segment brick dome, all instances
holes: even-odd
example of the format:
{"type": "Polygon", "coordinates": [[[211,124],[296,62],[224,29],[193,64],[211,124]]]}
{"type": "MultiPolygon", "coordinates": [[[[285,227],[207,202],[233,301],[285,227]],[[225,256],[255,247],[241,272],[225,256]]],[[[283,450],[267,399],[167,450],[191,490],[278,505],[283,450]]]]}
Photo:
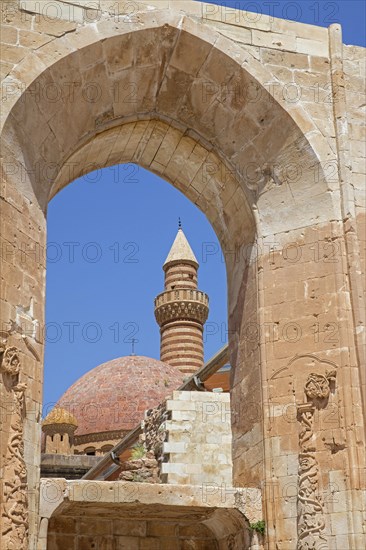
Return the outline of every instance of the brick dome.
{"type": "Polygon", "coordinates": [[[106,432],[111,432],[131,430],[143,419],[144,411],[157,405],[182,384],[184,376],[180,371],[158,360],[142,356],[127,356],[112,360],[100,365],[88,372],[75,382],[63,395],[56,406],[66,409],[76,418],[78,426],[75,432],[76,436],[106,432]]]}

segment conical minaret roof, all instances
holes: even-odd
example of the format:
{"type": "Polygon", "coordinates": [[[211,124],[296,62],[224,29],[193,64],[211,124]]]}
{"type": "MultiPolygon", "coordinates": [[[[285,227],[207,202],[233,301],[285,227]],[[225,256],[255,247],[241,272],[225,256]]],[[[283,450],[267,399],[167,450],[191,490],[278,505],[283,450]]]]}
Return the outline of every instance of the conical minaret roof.
{"type": "Polygon", "coordinates": [[[181,227],[178,230],[178,231],[172,246],[163,266],[164,270],[169,265],[173,263],[190,263],[194,265],[198,268],[199,266],[198,262],[188,241],[181,227]]]}

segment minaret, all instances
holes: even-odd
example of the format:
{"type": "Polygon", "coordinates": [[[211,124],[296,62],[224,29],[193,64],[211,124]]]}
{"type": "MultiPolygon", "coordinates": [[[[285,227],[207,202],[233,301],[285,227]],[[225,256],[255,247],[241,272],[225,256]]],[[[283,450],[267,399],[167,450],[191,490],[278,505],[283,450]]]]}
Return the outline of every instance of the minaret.
{"type": "Polygon", "coordinates": [[[192,374],[202,367],[204,362],[203,343],[203,327],[208,315],[208,296],[197,288],[197,274],[199,265],[179,222],[179,230],[163,267],[165,274],[165,291],[157,296],[155,300],[155,316],[160,328],[161,340],[160,359],[187,374],[192,374]]]}

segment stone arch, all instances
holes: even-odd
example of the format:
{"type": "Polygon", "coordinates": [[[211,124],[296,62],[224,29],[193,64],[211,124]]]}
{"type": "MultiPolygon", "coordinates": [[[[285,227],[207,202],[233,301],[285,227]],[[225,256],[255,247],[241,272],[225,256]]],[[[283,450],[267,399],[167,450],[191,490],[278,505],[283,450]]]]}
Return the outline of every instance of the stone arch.
{"type": "Polygon", "coordinates": [[[43,544],[39,546],[50,550],[72,546],[76,549],[83,547],[87,541],[91,548],[106,545],[116,545],[139,548],[139,540],[144,539],[143,545],[148,545],[152,547],[187,548],[206,550],[248,550],[257,548],[257,541],[250,529],[250,521],[254,521],[258,516],[258,512],[250,501],[243,509],[237,508],[232,495],[224,501],[219,495],[210,497],[210,502],[201,499],[200,488],[181,485],[175,485],[175,494],[171,491],[173,486],[135,483],[103,483],[59,480],[42,480],[41,485],[42,494],[40,512],[41,517],[40,540],[43,544]],[[179,493],[179,505],[175,495],[179,493]]]}
{"type": "Polygon", "coordinates": [[[5,145],[19,146],[12,150],[14,160],[21,161],[26,172],[31,175],[31,186],[42,207],[46,208],[49,188],[62,166],[83,144],[105,130],[130,120],[155,117],[177,127],[220,156],[226,167],[240,182],[250,204],[255,203],[264,188],[274,179],[279,185],[292,180],[284,173],[280,182],[276,166],[301,163],[302,170],[291,186],[292,195],[301,194],[301,202],[315,193],[311,184],[317,183],[317,195],[327,191],[326,177],[318,163],[332,156],[332,152],[310,119],[303,116],[300,106],[278,102],[266,87],[275,77],[246,50],[212,29],[180,13],[159,11],[139,13],[138,23],[106,21],[83,27],[70,36],[52,41],[52,50],[56,50],[56,60],[50,53],[51,47],[44,46],[24,59],[4,84],[5,94],[3,109],[5,145]],[[275,128],[277,140],[271,140],[275,128]]]}
{"type": "MultiPolygon", "coordinates": [[[[305,120],[297,106],[285,109],[264,86],[274,78],[251,54],[210,28],[178,12],[159,10],[139,13],[138,23],[106,21],[82,27],[74,35],[51,42],[59,58],[54,60],[47,45],[26,57],[9,79],[10,93],[5,96],[3,143],[9,166],[7,175],[26,196],[35,198],[43,210],[54,193],[72,180],[70,168],[75,176],[85,171],[84,154],[103,145],[108,148],[122,124],[135,121],[138,149],[130,146],[112,159],[99,159],[95,166],[111,165],[114,160],[136,161],[177,186],[204,211],[219,236],[228,261],[234,249],[254,242],[260,226],[260,233],[271,234],[276,231],[276,221],[267,219],[265,210],[272,201],[281,208],[281,221],[290,229],[293,224],[293,206],[305,217],[320,220],[324,214],[324,203],[319,207],[319,197],[330,202],[328,184],[318,160],[324,141],[309,120],[305,120]],[[171,137],[165,159],[173,152],[181,156],[181,167],[189,156],[198,156],[203,172],[198,189],[185,189],[169,166],[143,158],[143,147],[154,131],[152,124],[145,126],[140,120],[160,120],[162,134],[164,123],[170,127],[167,137],[171,137]],[[228,202],[235,217],[242,217],[236,229],[228,228],[234,217],[226,214],[228,202]],[[225,195],[219,205],[210,205],[219,187],[225,195]],[[273,192],[274,188],[283,186],[286,190],[273,192]],[[292,205],[286,207],[285,202],[290,196],[292,205]]],[[[195,174],[189,172],[187,178],[191,182],[195,174]]],[[[96,149],[99,156],[107,152],[96,149]]]]}
{"type": "MultiPolygon", "coordinates": [[[[54,40],[27,56],[7,80],[10,91],[4,103],[3,153],[5,157],[5,200],[13,212],[10,233],[16,232],[15,242],[23,243],[31,256],[36,245],[45,248],[45,214],[50,197],[74,178],[70,174],[70,166],[83,173],[89,157],[98,156],[98,162],[105,166],[118,162],[136,162],[160,175],[179,188],[203,210],[219,236],[227,263],[229,294],[229,332],[234,367],[233,382],[234,468],[237,482],[260,484],[264,464],[262,403],[266,401],[262,391],[265,365],[263,337],[246,338],[245,329],[249,322],[259,326],[263,321],[262,254],[253,255],[253,247],[272,235],[328,221],[330,211],[340,220],[339,206],[333,202],[331,182],[324,173],[320,161],[331,159],[333,151],[309,119],[303,119],[299,107],[286,108],[266,89],[265,82],[273,77],[247,50],[202,24],[179,13],[141,11],[137,22],[104,20],[54,40]],[[258,416],[242,415],[242,404],[248,401],[261,405],[258,416]],[[114,161],[109,158],[111,143],[118,144],[114,161]],[[289,166],[295,169],[295,176],[288,172],[289,166]],[[251,89],[258,92],[251,101],[251,89]],[[244,440],[250,432],[252,439],[244,440]]],[[[27,283],[15,296],[9,292],[5,318],[10,322],[42,325],[44,298],[44,256],[35,254],[33,265],[24,265],[27,283]]],[[[32,402],[38,414],[41,400],[39,388],[25,362],[24,377],[28,378],[32,402]]],[[[30,421],[24,430],[35,434],[30,421]]],[[[37,380],[42,380],[42,369],[38,365],[37,380]]],[[[35,467],[32,484],[36,484],[37,476],[35,467]]]]}

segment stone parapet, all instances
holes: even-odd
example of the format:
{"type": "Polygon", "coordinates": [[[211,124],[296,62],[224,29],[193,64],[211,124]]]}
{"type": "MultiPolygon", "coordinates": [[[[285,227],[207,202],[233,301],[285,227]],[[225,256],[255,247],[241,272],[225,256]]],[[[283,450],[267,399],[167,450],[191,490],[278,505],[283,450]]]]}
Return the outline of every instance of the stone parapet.
{"type": "Polygon", "coordinates": [[[114,2],[110,0],[58,0],[56,7],[45,9],[45,2],[37,0],[21,0],[19,4],[21,9],[31,18],[31,13],[57,19],[68,24],[70,30],[79,26],[98,21],[104,16],[129,17],[132,22],[139,11],[148,10],[168,10],[173,9],[200,20],[208,25],[215,27],[232,38],[238,37],[242,43],[255,46],[321,56],[328,57],[328,43],[327,28],[287,20],[287,8],[272,8],[270,16],[263,13],[257,14],[236,8],[189,0],[141,0],[137,2],[114,2]]]}
{"type": "Polygon", "coordinates": [[[41,455],[41,476],[44,478],[52,478],[63,477],[67,479],[79,479],[101,459],[95,456],[81,455],[73,455],[47,454],[45,453],[41,455]]]}
{"type": "Polygon", "coordinates": [[[200,323],[204,323],[207,319],[208,313],[208,306],[209,300],[207,294],[197,290],[179,289],[161,293],[155,300],[155,315],[157,321],[161,327],[168,322],[180,319],[187,319],[194,320],[200,323]]]}
{"type": "Polygon", "coordinates": [[[121,504],[127,506],[132,503],[147,505],[155,505],[164,504],[168,506],[182,506],[204,508],[237,509],[240,501],[240,510],[250,522],[260,521],[262,517],[262,511],[261,490],[253,488],[237,488],[227,485],[225,489],[219,488],[215,491],[204,491],[201,486],[183,485],[177,485],[174,491],[167,485],[161,485],[145,483],[131,483],[119,481],[115,482],[72,480],[58,479],[51,480],[41,479],[41,489],[40,516],[50,518],[64,504],[78,503],[82,505],[92,501],[98,506],[102,504],[121,504]],[[135,492],[131,491],[131,485],[135,486],[135,492]],[[98,499],[94,498],[97,493],[98,499]]]}

